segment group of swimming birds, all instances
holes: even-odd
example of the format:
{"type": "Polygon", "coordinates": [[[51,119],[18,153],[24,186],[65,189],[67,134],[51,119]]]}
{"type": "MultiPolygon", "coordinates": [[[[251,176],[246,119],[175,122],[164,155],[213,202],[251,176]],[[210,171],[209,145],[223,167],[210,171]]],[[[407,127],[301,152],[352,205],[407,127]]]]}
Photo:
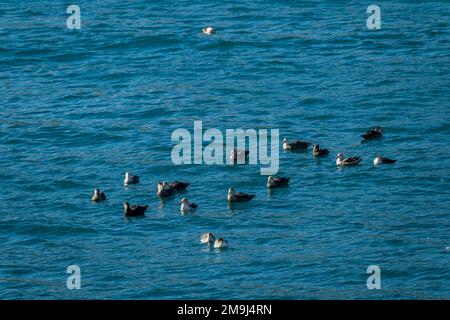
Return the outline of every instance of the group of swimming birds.
{"type": "MultiPolygon", "coordinates": [[[[166,198],[171,197],[180,192],[184,192],[191,183],[176,181],[174,182],[157,182],[157,195],[161,198],[166,198]]],[[[124,216],[131,217],[144,216],[149,205],[131,205],[126,201],[124,204],[124,216]]],[[[246,202],[251,200],[256,196],[253,194],[248,194],[240,192],[235,192],[234,188],[230,187],[228,191],[227,199],[229,203],[240,202],[246,202]]],[[[201,235],[200,239],[201,243],[213,244],[215,248],[224,248],[228,247],[228,241],[223,238],[216,239],[212,233],[209,232],[201,235]]],[[[307,142],[297,140],[290,142],[286,137],[283,142],[283,149],[287,151],[306,150],[311,144],[307,142]]],[[[336,166],[351,166],[359,164],[363,158],[355,156],[344,158],[343,153],[338,153],[336,157],[336,166]]],[[[287,187],[290,179],[289,177],[277,177],[269,176],[267,182],[267,188],[272,189],[274,188],[287,187]]],[[[381,127],[377,127],[360,136],[365,140],[372,140],[381,138],[383,135],[383,131],[381,127]]],[[[184,196],[180,201],[180,211],[183,213],[196,210],[198,205],[189,201],[184,196]]],[[[231,151],[231,159],[235,162],[239,159],[245,160],[249,158],[249,150],[235,150],[231,151]]],[[[125,172],[124,185],[139,184],[139,177],[129,172],[125,172]]],[[[313,157],[325,157],[329,155],[329,150],[320,148],[318,144],[313,145],[313,157]]],[[[106,200],[106,194],[96,187],[91,199],[95,202],[106,200]]],[[[377,156],[374,160],[374,165],[387,164],[394,164],[397,160],[377,156]]]]}
{"type": "MultiPolygon", "coordinates": [[[[161,198],[171,197],[180,192],[185,192],[190,183],[176,181],[171,183],[165,182],[157,182],[157,195],[161,198]]],[[[123,203],[125,216],[130,217],[144,216],[149,205],[130,205],[127,201],[123,203]]],[[[223,238],[217,238],[210,232],[201,235],[200,240],[201,243],[213,244],[215,248],[224,248],[228,247],[228,241],[223,238]]],[[[235,188],[229,187],[228,192],[227,199],[229,203],[240,202],[246,202],[251,200],[256,196],[253,194],[248,194],[240,192],[235,192],[235,188]]],[[[286,151],[307,150],[311,143],[298,140],[289,142],[288,138],[284,138],[283,143],[283,149],[286,151]]],[[[351,166],[359,164],[363,158],[355,156],[345,158],[342,153],[338,153],[336,157],[336,166],[351,166]]],[[[277,177],[269,176],[267,182],[267,188],[272,189],[274,188],[287,187],[290,179],[289,177],[277,177]]],[[[249,157],[249,150],[231,150],[230,158],[233,163],[246,163],[249,157]]],[[[383,135],[383,130],[380,126],[373,129],[360,136],[365,140],[380,139],[383,135]]],[[[198,205],[189,201],[186,197],[180,199],[180,212],[186,212],[196,210],[198,205]]],[[[139,177],[129,172],[125,172],[124,185],[126,186],[139,183],[139,177]]],[[[321,149],[318,144],[313,144],[313,157],[326,157],[330,153],[328,149],[321,149]]],[[[96,187],[92,196],[92,201],[97,202],[106,200],[106,194],[96,187]]],[[[397,160],[386,158],[378,155],[374,160],[375,165],[395,163],[397,160]]],[[[212,35],[216,33],[213,27],[209,26],[201,30],[206,35],[212,35]]]]}

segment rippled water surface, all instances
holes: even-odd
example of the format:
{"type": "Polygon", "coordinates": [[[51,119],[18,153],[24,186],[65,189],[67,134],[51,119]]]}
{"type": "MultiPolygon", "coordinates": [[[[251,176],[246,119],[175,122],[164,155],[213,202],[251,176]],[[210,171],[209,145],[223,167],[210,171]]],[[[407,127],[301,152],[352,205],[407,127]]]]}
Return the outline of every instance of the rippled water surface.
{"type": "Polygon", "coordinates": [[[76,32],[66,29],[67,1],[0,1],[0,244],[0,299],[88,298],[141,299],[279,299],[359,299],[450,298],[449,120],[450,8],[448,1],[378,1],[382,14],[382,30],[366,30],[367,4],[356,1],[87,1],[76,1],[81,8],[82,28],[76,32]],[[177,128],[193,129],[193,120],[203,120],[203,128],[279,128],[281,135],[318,143],[330,149],[332,156],[316,161],[309,152],[280,154],[280,175],[291,177],[290,188],[268,193],[258,166],[173,165],[170,156],[172,148],[171,133],[177,128]],[[158,180],[185,180],[192,183],[185,196],[200,205],[197,214],[180,215],[178,197],[162,202],[155,195],[158,180]],[[206,230],[227,238],[231,247],[221,251],[199,244],[199,235],[206,230]],[[229,208],[225,199],[228,186],[257,195],[250,203],[229,208]],[[150,205],[146,218],[124,219],[122,201],[150,205]],[[337,152],[364,157],[360,167],[337,169],[333,158],[337,152]],[[366,267],[374,264],[381,267],[382,290],[367,290],[366,267]],[[73,263],[81,267],[81,290],[66,289],[66,268],[73,263]],[[380,141],[361,144],[359,134],[377,125],[384,127],[386,136],[380,141]],[[373,167],[372,161],[377,153],[399,159],[394,166],[373,167]],[[121,184],[125,170],[140,174],[142,183],[126,188],[121,184]],[[95,205],[89,200],[94,187],[104,190],[109,200],[95,205]],[[200,29],[211,24],[217,28],[217,34],[207,38],[200,29]]]}

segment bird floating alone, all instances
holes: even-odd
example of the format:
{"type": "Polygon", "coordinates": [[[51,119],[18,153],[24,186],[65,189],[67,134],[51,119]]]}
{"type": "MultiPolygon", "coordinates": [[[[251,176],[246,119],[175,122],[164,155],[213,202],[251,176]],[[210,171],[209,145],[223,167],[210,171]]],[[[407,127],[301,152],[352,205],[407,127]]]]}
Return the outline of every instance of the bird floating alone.
{"type": "Polygon", "coordinates": [[[211,35],[216,33],[215,29],[211,26],[209,26],[207,27],[202,29],[202,32],[207,35],[211,35]]]}
{"type": "Polygon", "coordinates": [[[239,192],[240,193],[235,193],[235,192],[234,188],[229,188],[227,198],[229,202],[240,202],[249,201],[255,197],[255,195],[252,195],[239,192]]]}
{"type": "Polygon", "coordinates": [[[94,192],[91,199],[93,202],[97,202],[101,201],[106,200],[106,196],[105,196],[104,192],[100,191],[100,189],[96,188],[94,191],[94,192]]]}
{"type": "Polygon", "coordinates": [[[129,217],[140,216],[144,216],[144,214],[148,207],[148,205],[143,205],[129,206],[131,205],[127,202],[124,202],[124,215],[129,217]]]}
{"type": "Polygon", "coordinates": [[[377,156],[374,160],[374,165],[387,164],[394,164],[397,160],[386,158],[381,156],[377,156]]]}
{"type": "Polygon", "coordinates": [[[372,130],[368,131],[364,134],[360,136],[366,140],[370,140],[377,139],[382,137],[384,132],[382,128],[380,127],[375,127],[374,130],[372,130]]]}
{"type": "Polygon", "coordinates": [[[198,205],[194,203],[189,202],[188,199],[184,198],[183,197],[180,201],[181,206],[180,207],[180,211],[184,212],[189,211],[196,210],[198,207],[198,205]]]}
{"type": "Polygon", "coordinates": [[[278,177],[274,177],[270,176],[268,177],[267,186],[269,189],[273,188],[277,188],[285,186],[288,186],[288,181],[289,183],[290,178],[278,177]]]}
{"type": "Polygon", "coordinates": [[[313,147],[313,156],[316,157],[323,157],[329,155],[329,150],[327,149],[320,149],[320,148],[319,144],[315,144],[313,147]]]}
{"type": "Polygon", "coordinates": [[[127,172],[125,173],[124,184],[126,186],[131,184],[135,184],[139,183],[139,177],[136,175],[131,174],[133,173],[127,172]]]}

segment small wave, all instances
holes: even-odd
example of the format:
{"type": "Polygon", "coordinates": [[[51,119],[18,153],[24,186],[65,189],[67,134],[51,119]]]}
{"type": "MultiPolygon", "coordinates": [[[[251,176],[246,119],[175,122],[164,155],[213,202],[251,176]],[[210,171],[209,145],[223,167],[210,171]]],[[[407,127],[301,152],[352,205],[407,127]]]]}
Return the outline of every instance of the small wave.
{"type": "Polygon", "coordinates": [[[302,103],[306,105],[316,105],[325,104],[326,102],[326,100],[319,98],[312,97],[310,98],[306,98],[302,100],[302,103]]]}
{"type": "Polygon", "coordinates": [[[146,47],[150,47],[152,48],[157,47],[172,46],[180,44],[183,39],[174,37],[172,34],[166,35],[161,34],[159,35],[148,35],[136,37],[130,37],[129,39],[115,42],[115,43],[103,46],[103,48],[107,50],[116,49],[141,49],[146,47]]]}

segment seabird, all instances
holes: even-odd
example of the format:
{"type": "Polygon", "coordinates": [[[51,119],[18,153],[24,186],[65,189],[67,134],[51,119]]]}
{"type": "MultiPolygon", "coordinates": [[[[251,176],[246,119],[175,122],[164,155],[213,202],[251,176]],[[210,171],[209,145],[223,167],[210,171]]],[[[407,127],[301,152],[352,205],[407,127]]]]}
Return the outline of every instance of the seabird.
{"type": "Polygon", "coordinates": [[[198,207],[198,205],[194,203],[189,202],[188,199],[184,198],[182,198],[180,202],[181,205],[180,210],[181,211],[187,211],[196,210],[198,207]]]}
{"type": "Polygon", "coordinates": [[[323,157],[328,155],[329,154],[329,150],[327,149],[320,149],[319,144],[315,144],[313,147],[313,156],[316,157],[323,157]]]}
{"type": "Polygon", "coordinates": [[[249,155],[249,151],[248,150],[244,150],[232,149],[230,155],[230,161],[233,163],[245,163],[248,159],[249,155]]]}
{"type": "Polygon", "coordinates": [[[163,198],[165,197],[169,197],[173,195],[175,190],[166,182],[158,182],[157,187],[157,195],[163,198]]]}
{"type": "Polygon", "coordinates": [[[94,191],[94,192],[91,199],[92,201],[97,202],[104,200],[106,200],[106,197],[103,191],[102,193],[97,187],[94,191]]]}
{"type": "Polygon", "coordinates": [[[218,238],[220,239],[216,239],[214,243],[214,248],[227,248],[228,246],[228,241],[222,238],[218,238]]]}
{"type": "Polygon", "coordinates": [[[289,183],[290,178],[278,177],[274,177],[270,176],[268,177],[267,186],[269,188],[276,188],[286,186],[288,186],[288,181],[289,183]]]}
{"type": "Polygon", "coordinates": [[[240,193],[235,193],[235,192],[234,188],[229,188],[227,198],[229,202],[238,202],[249,201],[255,197],[255,195],[251,195],[239,192],[240,193]]]}
{"type": "Polygon", "coordinates": [[[143,205],[129,206],[131,205],[127,202],[124,202],[124,215],[127,216],[143,216],[148,207],[148,205],[147,205],[141,206],[143,205]]]}
{"type": "Polygon", "coordinates": [[[392,164],[396,162],[397,160],[386,158],[381,156],[377,156],[374,160],[374,165],[387,164],[392,164]]]}
{"type": "Polygon", "coordinates": [[[310,143],[297,140],[295,141],[289,142],[287,136],[283,141],[283,149],[286,150],[302,150],[307,149],[310,145],[310,143]]]}
{"type": "Polygon", "coordinates": [[[184,191],[190,184],[191,183],[187,183],[176,181],[175,182],[169,183],[170,188],[174,189],[176,191],[184,191]]]}
{"type": "Polygon", "coordinates": [[[203,243],[214,243],[215,239],[215,236],[210,232],[203,234],[200,236],[200,242],[203,243]]]}
{"type": "Polygon", "coordinates": [[[383,129],[380,127],[375,127],[374,130],[372,130],[368,131],[364,134],[360,136],[366,140],[370,140],[374,139],[381,138],[383,134],[383,129]]]}
{"type": "Polygon", "coordinates": [[[214,28],[210,26],[207,27],[202,29],[202,30],[204,34],[209,35],[215,34],[215,32],[216,32],[214,28]]]}
{"type": "Polygon", "coordinates": [[[136,175],[131,174],[133,173],[127,172],[125,174],[124,185],[135,184],[139,183],[139,177],[136,175]]]}
{"type": "Polygon", "coordinates": [[[359,157],[354,157],[344,158],[343,154],[341,153],[339,153],[336,157],[336,165],[341,166],[346,166],[355,165],[361,162],[363,158],[359,157]]]}

